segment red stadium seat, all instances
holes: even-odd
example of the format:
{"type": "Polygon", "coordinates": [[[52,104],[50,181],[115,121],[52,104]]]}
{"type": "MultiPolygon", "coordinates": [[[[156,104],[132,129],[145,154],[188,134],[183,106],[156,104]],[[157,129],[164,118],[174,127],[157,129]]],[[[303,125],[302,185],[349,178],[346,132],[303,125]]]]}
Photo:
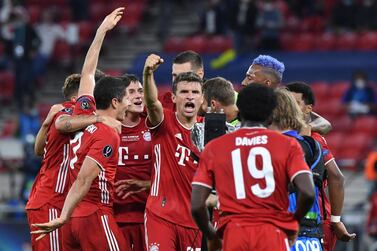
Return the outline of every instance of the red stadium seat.
{"type": "MultiPolygon", "coordinates": [[[[312,82],[310,85],[311,88],[314,93],[316,100],[322,100],[327,96],[329,88],[329,84],[327,82],[323,81],[320,81],[316,82],[312,82]]],[[[320,101],[319,102],[316,103],[320,103],[320,101]]]]}
{"type": "Polygon", "coordinates": [[[89,10],[91,21],[94,22],[94,26],[95,25],[103,20],[105,16],[109,14],[108,11],[109,13],[108,7],[106,3],[95,3],[89,5],[89,10]]]}
{"type": "Polygon", "coordinates": [[[295,37],[290,33],[284,33],[280,35],[280,43],[283,49],[288,51],[292,51],[294,47],[293,44],[294,39],[295,41],[295,37]]]}
{"type": "Polygon", "coordinates": [[[314,49],[318,51],[329,51],[334,49],[336,41],[336,37],[331,33],[324,33],[322,34],[314,37],[314,49]]]}
{"type": "Polygon", "coordinates": [[[198,53],[203,53],[205,52],[208,41],[207,37],[200,35],[196,36],[195,36],[187,38],[184,42],[184,46],[185,50],[192,50],[198,53]]]}
{"type": "Polygon", "coordinates": [[[344,136],[342,143],[343,141],[342,147],[346,149],[349,148],[349,149],[353,149],[356,151],[358,150],[363,151],[370,148],[373,139],[370,135],[363,132],[356,132],[354,133],[348,133],[345,138],[344,136]]]}
{"type": "Polygon", "coordinates": [[[339,132],[344,132],[351,131],[353,127],[353,122],[350,117],[346,114],[343,114],[343,115],[335,117],[333,118],[335,119],[330,120],[331,123],[334,131],[339,132]]]}
{"type": "Polygon", "coordinates": [[[111,76],[118,77],[123,75],[124,71],[119,69],[106,69],[108,70],[104,70],[104,73],[111,76]]]}
{"type": "Polygon", "coordinates": [[[38,110],[41,122],[42,121],[44,121],[48,114],[50,110],[51,106],[51,104],[44,103],[40,103],[39,105],[38,103],[38,110]]]}
{"type": "Polygon", "coordinates": [[[31,24],[35,24],[39,22],[41,17],[42,12],[40,6],[36,5],[32,5],[27,8],[27,9],[29,16],[29,20],[31,24]]]}
{"type": "Polygon", "coordinates": [[[72,59],[71,47],[70,46],[67,42],[59,40],[59,41],[56,42],[54,49],[53,55],[53,59],[60,63],[66,64],[66,63],[71,61],[72,59]]]}
{"type": "Polygon", "coordinates": [[[79,43],[82,44],[88,43],[88,42],[92,40],[93,36],[93,32],[94,30],[92,24],[89,22],[84,21],[79,23],[79,43]]]}
{"type": "MultiPolygon", "coordinates": [[[[144,4],[136,1],[129,4],[127,4],[126,11],[126,17],[122,18],[120,21],[120,25],[122,25],[126,26],[128,30],[134,30],[139,24],[145,7],[144,4]]],[[[115,3],[111,4],[115,10],[116,7],[122,6],[122,5],[115,3]]]]}
{"type": "Polygon", "coordinates": [[[354,50],[356,46],[357,40],[357,35],[353,33],[349,32],[342,34],[337,37],[334,49],[341,51],[347,51],[354,50]]]}
{"type": "Polygon", "coordinates": [[[329,94],[330,99],[336,99],[341,100],[343,95],[344,95],[346,91],[349,86],[349,82],[347,81],[338,81],[340,82],[335,82],[331,84],[330,85],[329,92],[328,96],[329,94]]]}
{"type": "Polygon", "coordinates": [[[357,49],[362,50],[370,51],[371,50],[376,50],[377,48],[377,33],[375,32],[368,32],[361,34],[359,37],[356,45],[357,49]]]}
{"type": "Polygon", "coordinates": [[[1,90],[0,95],[0,99],[6,101],[11,101],[12,97],[13,99],[14,87],[15,89],[14,77],[11,71],[3,71],[1,72],[0,73],[0,84],[1,90]]]}
{"type": "Polygon", "coordinates": [[[307,17],[302,20],[301,20],[299,29],[303,32],[310,32],[318,34],[322,32],[324,29],[324,24],[323,17],[317,16],[310,16],[312,17],[307,17]]]}
{"type": "Polygon", "coordinates": [[[314,37],[316,36],[311,33],[302,33],[295,37],[291,42],[292,44],[290,49],[293,51],[297,51],[301,52],[308,51],[312,50],[314,46],[314,37]]]}
{"type": "Polygon", "coordinates": [[[353,126],[353,130],[352,128],[353,133],[364,133],[368,135],[372,138],[375,136],[377,136],[377,118],[373,116],[363,116],[355,119],[353,126]]]}
{"type": "Polygon", "coordinates": [[[344,139],[345,135],[344,133],[340,132],[339,132],[333,131],[335,132],[330,132],[329,135],[326,135],[326,140],[330,149],[330,150],[335,149],[337,149],[341,147],[343,139],[344,139]]]}
{"type": "Polygon", "coordinates": [[[206,52],[209,53],[220,53],[232,48],[232,42],[231,38],[223,36],[214,36],[210,38],[209,39],[209,40],[206,47],[206,52]]]}
{"type": "Polygon", "coordinates": [[[16,120],[14,119],[9,119],[4,122],[3,127],[0,133],[0,137],[10,137],[15,135],[17,131],[18,127],[18,124],[16,120]]]}
{"type": "Polygon", "coordinates": [[[180,37],[170,37],[165,43],[163,47],[164,52],[171,53],[176,53],[180,52],[184,50],[184,38],[180,37]]]}

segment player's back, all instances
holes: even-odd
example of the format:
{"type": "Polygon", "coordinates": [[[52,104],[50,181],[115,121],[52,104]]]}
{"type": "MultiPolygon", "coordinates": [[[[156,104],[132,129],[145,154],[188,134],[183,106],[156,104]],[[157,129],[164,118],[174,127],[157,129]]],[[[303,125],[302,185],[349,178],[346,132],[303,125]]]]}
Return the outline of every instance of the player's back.
{"type": "Polygon", "coordinates": [[[87,127],[82,131],[76,133],[74,138],[70,141],[72,150],[71,154],[70,169],[70,183],[72,184],[76,179],[85,158],[89,158],[95,162],[96,162],[100,170],[99,175],[94,179],[88,192],[73,213],[72,217],[79,217],[88,215],[99,208],[106,210],[112,211],[114,184],[118,158],[119,137],[115,130],[102,123],[95,123],[87,127]]]}
{"type": "Polygon", "coordinates": [[[55,126],[56,119],[62,115],[71,115],[73,111],[73,102],[63,102],[64,109],[57,113],[53,118],[47,132],[46,143],[44,151],[45,151],[42,162],[41,168],[32,188],[26,209],[35,209],[40,207],[47,203],[53,204],[55,207],[62,208],[67,191],[69,155],[69,141],[70,139],[69,134],[63,134],[59,132],[55,126]]]}
{"type": "Polygon", "coordinates": [[[233,133],[225,135],[212,141],[206,146],[201,159],[207,167],[208,171],[214,176],[215,187],[219,197],[220,208],[223,217],[219,224],[225,224],[230,219],[244,225],[254,225],[268,222],[282,228],[291,229],[297,229],[297,222],[293,219],[293,215],[287,212],[288,204],[288,184],[299,172],[310,172],[304,160],[304,156],[301,148],[296,141],[277,132],[258,127],[253,128],[242,128],[233,133]]]}

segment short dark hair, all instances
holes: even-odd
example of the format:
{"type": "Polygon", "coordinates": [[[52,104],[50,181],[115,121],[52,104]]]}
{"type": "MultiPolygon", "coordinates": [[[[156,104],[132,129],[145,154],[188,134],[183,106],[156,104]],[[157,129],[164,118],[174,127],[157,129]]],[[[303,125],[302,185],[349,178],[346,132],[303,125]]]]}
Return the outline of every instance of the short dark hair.
{"type": "Polygon", "coordinates": [[[130,80],[127,78],[120,78],[108,76],[103,76],[100,80],[96,85],[94,91],[94,96],[96,103],[96,108],[100,110],[104,110],[108,108],[111,104],[113,98],[115,98],[120,101],[121,101],[126,94],[126,89],[129,84],[130,84],[130,80]]]}
{"type": "Polygon", "coordinates": [[[203,85],[203,95],[207,102],[209,102],[212,100],[216,100],[222,104],[222,105],[226,106],[235,104],[235,97],[234,90],[233,86],[231,82],[221,77],[216,77],[206,81],[203,85]]]}
{"type": "Polygon", "coordinates": [[[203,80],[196,74],[192,72],[186,72],[178,75],[173,82],[173,93],[176,94],[177,88],[178,83],[183,82],[196,82],[200,83],[201,87],[203,84],[203,80]]]}
{"type": "Polygon", "coordinates": [[[286,87],[290,92],[301,93],[305,104],[308,105],[315,105],[315,97],[310,85],[309,85],[304,82],[298,81],[296,82],[292,82],[287,84],[286,87]]]}
{"type": "Polygon", "coordinates": [[[193,51],[190,50],[179,53],[175,58],[174,57],[173,64],[183,64],[188,62],[191,63],[193,70],[196,70],[200,68],[203,68],[203,61],[200,55],[193,51]]]}
{"type": "Polygon", "coordinates": [[[132,82],[141,82],[137,76],[133,74],[128,74],[126,73],[122,75],[121,78],[125,77],[129,79],[131,83],[132,82]]]}
{"type": "Polygon", "coordinates": [[[65,99],[68,100],[72,98],[73,96],[77,95],[80,84],[81,75],[79,74],[70,74],[65,80],[62,88],[62,92],[65,99]]]}
{"type": "Polygon", "coordinates": [[[276,94],[273,89],[266,86],[267,85],[257,83],[244,87],[240,92],[237,99],[237,108],[238,106],[240,116],[242,121],[248,121],[260,123],[264,123],[268,122],[269,118],[271,117],[272,113],[275,108],[277,104],[276,94]]]}
{"type": "Polygon", "coordinates": [[[98,69],[96,69],[95,74],[95,81],[96,83],[103,77],[107,75],[102,71],[98,69]]]}

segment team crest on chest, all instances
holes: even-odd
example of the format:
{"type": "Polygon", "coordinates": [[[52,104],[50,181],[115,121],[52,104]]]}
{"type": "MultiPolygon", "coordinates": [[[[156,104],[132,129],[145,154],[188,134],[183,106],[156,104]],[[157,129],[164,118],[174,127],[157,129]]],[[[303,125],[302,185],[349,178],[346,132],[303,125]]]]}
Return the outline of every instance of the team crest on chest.
{"type": "Polygon", "coordinates": [[[108,158],[112,155],[113,151],[112,147],[110,145],[106,145],[103,149],[102,152],[103,156],[107,158],[108,158]]]}
{"type": "Polygon", "coordinates": [[[160,244],[155,243],[151,243],[150,247],[149,248],[150,251],[159,251],[159,246],[160,244]]]}
{"type": "Polygon", "coordinates": [[[151,141],[151,133],[148,131],[144,133],[143,136],[144,140],[147,141],[151,141]]]}

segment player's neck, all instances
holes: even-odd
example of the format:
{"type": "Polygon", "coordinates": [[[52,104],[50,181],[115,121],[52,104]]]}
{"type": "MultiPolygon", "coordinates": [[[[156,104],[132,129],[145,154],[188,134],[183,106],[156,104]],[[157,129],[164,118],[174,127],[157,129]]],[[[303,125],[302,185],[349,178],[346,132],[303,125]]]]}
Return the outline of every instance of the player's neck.
{"type": "Polygon", "coordinates": [[[117,112],[113,109],[107,109],[105,110],[97,109],[96,114],[98,115],[111,117],[115,119],[117,119],[117,112]]]}
{"type": "Polygon", "coordinates": [[[139,124],[140,120],[141,120],[140,113],[128,112],[127,111],[125,118],[122,122],[124,125],[129,126],[134,126],[138,124],[139,124]]]}
{"type": "Polygon", "coordinates": [[[227,122],[231,122],[237,118],[238,114],[238,110],[236,106],[237,105],[231,105],[229,106],[225,106],[223,107],[225,115],[226,115],[226,120],[227,122]]]}
{"type": "Polygon", "coordinates": [[[176,117],[180,124],[184,126],[185,128],[190,129],[191,129],[196,122],[197,120],[197,116],[190,117],[186,117],[181,114],[177,113],[176,112],[176,117]]]}
{"type": "Polygon", "coordinates": [[[248,121],[244,121],[242,122],[241,123],[241,127],[259,127],[263,128],[267,127],[262,123],[260,122],[248,121]]]}

